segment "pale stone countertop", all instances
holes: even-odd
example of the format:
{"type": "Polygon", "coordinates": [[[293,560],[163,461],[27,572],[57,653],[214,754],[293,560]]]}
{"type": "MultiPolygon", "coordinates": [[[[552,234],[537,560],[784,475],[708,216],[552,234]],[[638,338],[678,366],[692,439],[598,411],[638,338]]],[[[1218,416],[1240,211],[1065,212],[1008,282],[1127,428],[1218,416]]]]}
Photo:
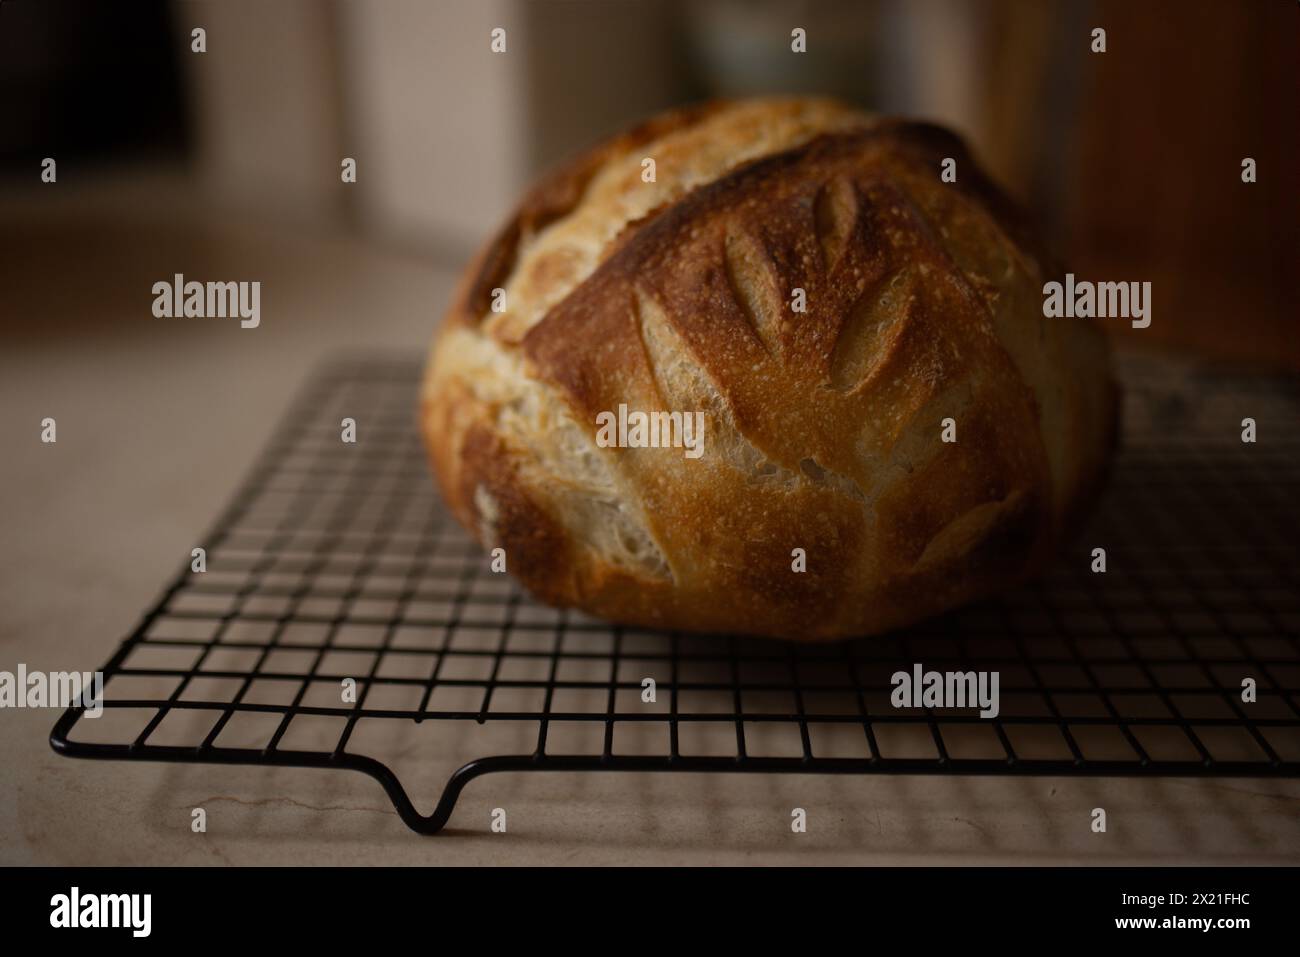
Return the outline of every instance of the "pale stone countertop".
{"type": "MultiPolygon", "coordinates": [[[[320,357],[343,349],[423,352],[454,276],[445,268],[350,242],[226,224],[202,225],[161,205],[126,219],[73,204],[48,211],[10,206],[0,242],[0,509],[0,668],[94,669],[134,625],[232,492],[307,372],[320,357]],[[233,322],[153,320],[149,286],[178,270],[196,277],[263,280],[262,328],[243,332],[233,322]],[[39,421],[47,415],[58,418],[58,445],[39,443],[39,421]]],[[[348,772],[78,761],[55,756],[46,741],[57,711],[0,711],[0,864],[903,863],[1293,863],[1300,859],[1300,781],[965,778],[518,773],[486,775],[467,786],[447,831],[431,839],[407,831],[376,781],[348,772]],[[1099,804],[1109,811],[1109,833],[1092,834],[1088,811],[1099,804]],[[508,807],[509,833],[489,833],[489,811],[508,807]],[[809,833],[790,833],[793,806],[808,809],[809,833]],[[190,810],[207,808],[208,834],[189,832],[190,810]]],[[[416,801],[427,812],[435,791],[416,801]]]]}

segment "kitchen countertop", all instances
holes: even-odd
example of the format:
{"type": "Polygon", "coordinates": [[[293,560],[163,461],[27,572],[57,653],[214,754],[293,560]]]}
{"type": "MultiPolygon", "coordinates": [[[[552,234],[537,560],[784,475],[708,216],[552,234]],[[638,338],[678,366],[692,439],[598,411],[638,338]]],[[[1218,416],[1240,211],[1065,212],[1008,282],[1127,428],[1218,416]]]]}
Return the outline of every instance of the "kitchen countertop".
{"type": "MultiPolygon", "coordinates": [[[[454,270],[353,240],[249,225],[181,204],[133,212],[68,203],[41,209],[14,203],[5,214],[9,235],[0,242],[0,447],[5,451],[0,476],[0,669],[84,670],[98,667],[132,628],[226,501],[313,364],[340,349],[422,354],[454,278],[454,270]],[[235,321],[154,319],[150,286],[176,272],[203,279],[262,280],[262,327],[243,331],[235,321]],[[58,421],[57,445],[39,442],[39,422],[47,415],[58,421]]],[[[503,773],[470,782],[445,832],[427,839],[408,831],[375,781],[361,774],[334,771],[76,761],[54,755],[47,741],[56,710],[0,710],[0,864],[88,864],[935,863],[1295,863],[1300,857],[1300,781],[503,773]],[[488,816],[495,806],[508,810],[508,833],[491,833],[488,816]],[[808,833],[791,833],[790,809],[808,810],[808,833]],[[208,833],[190,832],[191,809],[207,809],[208,833]],[[1108,833],[1092,833],[1090,811],[1107,808],[1108,833]]],[[[437,794],[413,795],[425,812],[437,794]]]]}

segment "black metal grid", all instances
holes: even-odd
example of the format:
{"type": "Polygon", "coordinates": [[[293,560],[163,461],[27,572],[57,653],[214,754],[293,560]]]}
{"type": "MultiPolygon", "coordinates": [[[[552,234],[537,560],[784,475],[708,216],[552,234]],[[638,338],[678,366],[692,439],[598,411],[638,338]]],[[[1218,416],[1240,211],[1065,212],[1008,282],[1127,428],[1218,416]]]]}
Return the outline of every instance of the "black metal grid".
{"type": "Polygon", "coordinates": [[[207,573],[183,570],[105,667],[105,716],[135,715],[138,722],[97,741],[77,708],[62,715],[50,738],[57,752],[78,757],[356,769],[377,778],[410,828],[431,834],[447,823],[463,785],[482,773],[505,770],[1097,775],[1300,775],[1300,601],[1297,578],[1300,404],[1292,382],[1226,377],[1146,362],[1126,366],[1125,440],[1112,486],[1090,529],[1046,576],[1019,591],[891,636],[827,646],[806,646],[733,636],[699,636],[621,628],[535,603],[499,574],[438,503],[413,419],[419,368],[408,361],[370,360],[332,364],[308,382],[253,472],[206,539],[207,573]],[[388,764],[351,745],[357,723],[373,719],[389,729],[432,721],[531,727],[521,752],[477,758],[452,773],[432,814],[421,815],[388,764]],[[891,707],[890,676],[919,662],[928,670],[998,670],[1001,678],[1001,715],[891,707]],[[292,747],[294,723],[321,716],[336,719],[337,741],[292,747]],[[262,739],[230,747],[223,735],[247,714],[268,718],[262,739]],[[163,737],[158,727],[176,713],[191,718],[189,739],[163,737]],[[584,748],[556,741],[553,727],[592,731],[584,748]],[[1108,549],[1108,573],[1091,574],[1088,554],[1096,544],[1108,549]],[[1256,418],[1261,440],[1249,446],[1238,438],[1243,416],[1256,418]],[[357,444],[340,442],[340,420],[357,419],[357,444]],[[641,702],[643,677],[658,681],[656,703],[641,702]],[[1257,680],[1258,702],[1240,700],[1244,677],[1257,680]],[[356,703],[342,701],[341,679],[357,680],[356,703]]]}

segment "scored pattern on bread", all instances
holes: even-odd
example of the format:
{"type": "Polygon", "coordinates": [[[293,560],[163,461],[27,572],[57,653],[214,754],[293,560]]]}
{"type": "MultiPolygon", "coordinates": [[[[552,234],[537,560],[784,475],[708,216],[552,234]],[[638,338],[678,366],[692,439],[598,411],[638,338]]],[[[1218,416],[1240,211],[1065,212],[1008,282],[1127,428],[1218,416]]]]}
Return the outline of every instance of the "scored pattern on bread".
{"type": "Polygon", "coordinates": [[[765,100],[703,107],[664,116],[597,148],[538,186],[471,269],[436,344],[424,390],[425,429],[436,474],[451,508],[487,547],[505,546],[512,570],[541,598],[630,623],[818,638],[887,630],[1022,578],[1064,534],[1099,482],[1113,436],[1114,398],[1104,344],[1091,327],[1045,322],[1041,313],[1042,258],[954,136],[931,126],[874,118],[822,100],[765,100]],[[619,408],[705,413],[704,457],[687,460],[679,448],[600,448],[595,441],[595,418],[619,408]],[[957,157],[961,186],[937,178],[944,155],[957,157]],[[958,442],[939,442],[940,422],[957,421],[958,442]],[[806,573],[790,571],[794,547],[809,555],[806,573]],[[491,288],[505,289],[505,312],[490,312],[491,288]],[[644,156],[656,159],[657,181],[640,179],[644,156]],[[806,312],[791,309],[795,288],[806,294],[806,312]]]}
{"type": "Polygon", "coordinates": [[[913,274],[905,267],[871,285],[855,301],[843,323],[832,354],[829,375],[831,387],[843,392],[850,391],[868,380],[871,373],[887,356],[890,333],[907,320],[917,302],[913,274]]]}

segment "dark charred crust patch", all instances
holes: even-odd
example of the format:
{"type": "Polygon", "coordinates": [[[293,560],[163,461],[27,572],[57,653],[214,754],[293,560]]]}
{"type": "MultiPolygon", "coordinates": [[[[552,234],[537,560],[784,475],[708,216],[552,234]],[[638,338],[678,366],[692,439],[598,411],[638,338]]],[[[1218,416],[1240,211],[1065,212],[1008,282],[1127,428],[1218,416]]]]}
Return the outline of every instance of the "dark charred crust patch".
{"type": "Polygon", "coordinates": [[[955,190],[987,211],[1006,235],[1021,249],[1031,253],[1044,262],[1048,261],[1047,253],[1026,215],[983,171],[973,159],[963,139],[950,131],[932,124],[896,121],[892,125],[897,131],[900,152],[915,159],[918,164],[938,171],[943,158],[952,157],[957,160],[958,173],[956,182],[944,186],[955,190]]]}
{"type": "Polygon", "coordinates": [[[492,290],[503,285],[506,278],[513,270],[518,250],[520,235],[520,224],[517,219],[512,221],[490,243],[483,253],[476,274],[461,311],[461,318],[471,323],[486,314],[490,306],[492,290]]]}
{"type": "MultiPolygon", "coordinates": [[[[477,489],[481,486],[494,503],[497,513],[492,524],[496,534],[495,541],[480,540],[485,548],[503,547],[506,552],[508,567],[539,599],[553,603],[566,599],[572,592],[568,569],[574,567],[570,556],[571,544],[565,532],[538,503],[529,496],[515,474],[516,468],[498,436],[485,426],[475,425],[467,432],[461,452],[462,460],[458,498],[473,513],[477,489]]],[[[477,536],[485,533],[480,521],[471,525],[477,536]]]]}

